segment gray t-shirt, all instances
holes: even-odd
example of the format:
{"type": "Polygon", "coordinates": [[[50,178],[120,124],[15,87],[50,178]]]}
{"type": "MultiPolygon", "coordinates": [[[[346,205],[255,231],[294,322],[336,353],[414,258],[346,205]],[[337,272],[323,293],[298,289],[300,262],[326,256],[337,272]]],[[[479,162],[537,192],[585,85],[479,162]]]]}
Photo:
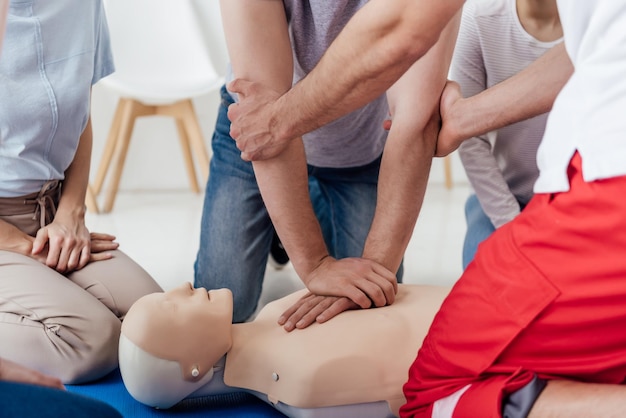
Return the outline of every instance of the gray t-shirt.
{"type": "MultiPolygon", "coordinates": [[[[381,155],[387,135],[382,126],[383,121],[388,115],[388,107],[385,94],[367,105],[341,118],[303,136],[308,163],[315,166],[336,168],[361,166],[370,163],[381,155]]],[[[347,0],[319,1],[284,0],[294,55],[294,84],[300,80],[314,68],[326,50],[348,21],[368,0],[347,0]]]]}

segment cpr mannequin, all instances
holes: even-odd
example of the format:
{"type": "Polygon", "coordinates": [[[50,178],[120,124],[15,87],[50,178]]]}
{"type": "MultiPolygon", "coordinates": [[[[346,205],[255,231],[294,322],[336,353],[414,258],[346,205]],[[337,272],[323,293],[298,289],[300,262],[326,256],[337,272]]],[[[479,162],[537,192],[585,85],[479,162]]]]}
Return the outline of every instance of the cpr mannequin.
{"type": "Polygon", "coordinates": [[[276,323],[278,316],[305,294],[305,289],[273,302],[263,308],[253,322],[232,325],[232,295],[228,289],[213,290],[195,289],[189,283],[164,293],[156,293],[142,297],[131,308],[123,321],[119,352],[120,371],[126,388],[135,399],[149,406],[167,409],[185,398],[245,391],[251,393],[272,405],[287,416],[296,418],[349,417],[396,417],[398,409],[405,401],[401,388],[407,379],[407,372],[438,309],[450,289],[445,287],[412,285],[399,285],[395,304],[386,307],[345,312],[329,321],[289,333],[276,323]]]}

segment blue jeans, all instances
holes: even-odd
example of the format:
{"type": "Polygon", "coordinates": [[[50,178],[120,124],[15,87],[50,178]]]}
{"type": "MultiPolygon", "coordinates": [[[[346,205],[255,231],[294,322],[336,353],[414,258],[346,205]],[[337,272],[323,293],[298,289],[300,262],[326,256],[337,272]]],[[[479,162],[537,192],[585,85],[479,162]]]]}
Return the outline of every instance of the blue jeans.
{"type": "Polygon", "coordinates": [[[464,270],[473,259],[480,243],[490,236],[496,229],[491,221],[484,212],[475,193],[471,194],[467,200],[465,206],[465,213],[467,225],[467,229],[464,241],[462,257],[463,267],[464,270]]]}
{"type": "Polygon", "coordinates": [[[92,418],[122,418],[121,414],[111,406],[101,401],[58,389],[10,382],[0,381],[0,416],[27,418],[87,417],[92,418]]]}
{"type": "MultiPolygon", "coordinates": [[[[213,153],[205,196],[201,226],[200,245],[195,264],[195,286],[211,289],[224,287],[232,290],[234,298],[233,322],[243,322],[254,313],[260,296],[274,229],[258,187],[251,163],[241,160],[235,141],[229,136],[230,124],[227,115],[227,107],[233,100],[222,87],[222,99],[212,140],[213,153]]],[[[366,238],[375,212],[378,176],[381,158],[365,166],[339,169],[308,166],[310,194],[314,210],[322,228],[324,239],[331,255],[336,258],[361,257],[366,238]]],[[[400,280],[402,276],[402,266],[397,275],[400,280]]]]}

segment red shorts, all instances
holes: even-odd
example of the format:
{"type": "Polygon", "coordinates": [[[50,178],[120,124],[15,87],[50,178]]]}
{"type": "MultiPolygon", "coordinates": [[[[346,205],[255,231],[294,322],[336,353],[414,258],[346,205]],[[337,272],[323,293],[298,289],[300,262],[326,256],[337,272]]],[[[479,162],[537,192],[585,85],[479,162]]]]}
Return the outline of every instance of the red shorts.
{"type": "Polygon", "coordinates": [[[586,183],[582,180],[580,156],[576,153],[568,169],[570,192],[536,195],[517,218],[499,229],[479,247],[477,254],[442,305],[410,371],[404,390],[407,402],[400,411],[402,417],[431,417],[434,403],[470,385],[460,398],[454,409],[453,417],[500,417],[503,397],[528,383],[534,372],[543,378],[619,384],[626,379],[626,176],[586,183]]]}

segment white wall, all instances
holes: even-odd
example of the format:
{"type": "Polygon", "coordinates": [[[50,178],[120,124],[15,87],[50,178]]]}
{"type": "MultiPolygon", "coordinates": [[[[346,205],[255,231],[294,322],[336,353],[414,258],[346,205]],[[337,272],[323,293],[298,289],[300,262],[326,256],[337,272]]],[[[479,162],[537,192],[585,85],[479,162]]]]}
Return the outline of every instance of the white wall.
{"type": "MultiPolygon", "coordinates": [[[[188,182],[173,120],[169,118],[159,117],[139,118],[135,127],[120,186],[120,190],[184,190],[188,188],[188,182]]],[[[219,12],[219,5],[218,1],[193,0],[199,18],[202,22],[203,33],[216,69],[223,76],[228,61],[219,12]]],[[[93,89],[92,110],[92,119],[94,131],[94,141],[91,173],[93,178],[98,167],[103,147],[118,99],[117,95],[97,84],[93,89]]],[[[195,99],[194,103],[207,146],[210,153],[210,141],[219,103],[219,97],[217,91],[206,96],[195,99]]],[[[443,162],[439,159],[434,159],[430,181],[436,183],[443,183],[444,177],[443,162]]],[[[453,155],[453,177],[455,182],[467,182],[462,166],[457,155],[453,155]]]]}

